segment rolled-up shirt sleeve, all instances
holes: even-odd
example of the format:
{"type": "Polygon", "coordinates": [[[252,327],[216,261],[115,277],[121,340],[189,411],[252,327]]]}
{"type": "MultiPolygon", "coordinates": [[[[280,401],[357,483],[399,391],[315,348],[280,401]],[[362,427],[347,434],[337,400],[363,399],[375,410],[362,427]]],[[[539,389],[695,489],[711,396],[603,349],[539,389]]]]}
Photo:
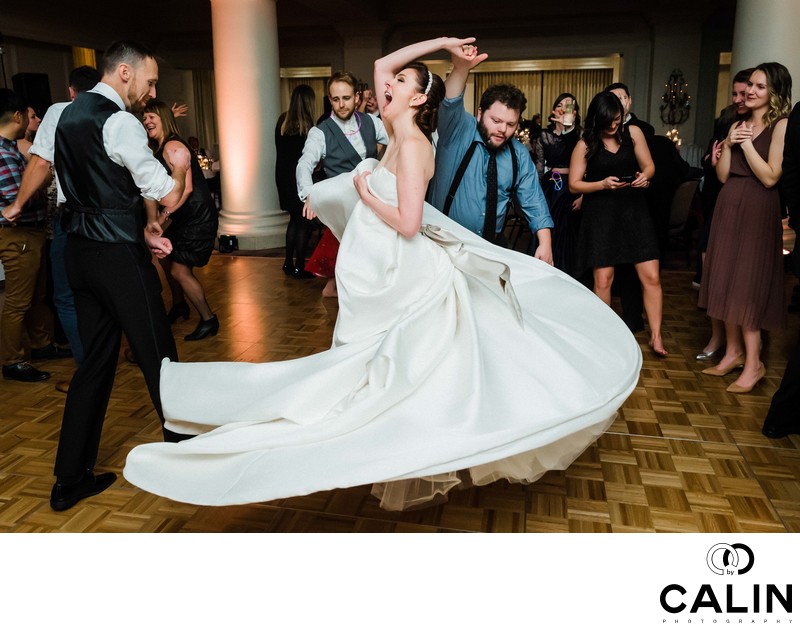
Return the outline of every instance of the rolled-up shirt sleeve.
{"type": "MultiPolygon", "coordinates": [[[[520,144],[522,150],[517,152],[519,159],[519,181],[517,189],[517,199],[523,212],[526,216],[533,232],[546,228],[553,228],[554,224],[540,184],[538,174],[527,150],[520,144]]],[[[513,144],[512,151],[516,148],[513,144]]]]}
{"type": "Polygon", "coordinates": [[[55,143],[55,137],[57,125],[64,110],[70,103],[65,102],[54,104],[50,106],[41,122],[33,143],[30,149],[30,153],[36,155],[52,164],[54,163],[55,143]]]}
{"type": "Polygon", "coordinates": [[[388,135],[383,122],[380,118],[373,118],[375,125],[376,139],[377,143],[385,146],[388,145],[389,140],[388,135]]]}
{"type": "Polygon", "coordinates": [[[325,137],[323,132],[315,126],[309,130],[304,146],[302,154],[296,166],[296,177],[298,196],[304,202],[308,196],[313,185],[312,174],[317,165],[325,156],[325,137]]]}
{"type": "Polygon", "coordinates": [[[175,182],[164,167],[154,156],[147,143],[147,135],[141,123],[131,113],[120,111],[109,117],[103,128],[104,147],[108,155],[115,163],[128,169],[143,198],[160,201],[174,189],[175,182]]]}

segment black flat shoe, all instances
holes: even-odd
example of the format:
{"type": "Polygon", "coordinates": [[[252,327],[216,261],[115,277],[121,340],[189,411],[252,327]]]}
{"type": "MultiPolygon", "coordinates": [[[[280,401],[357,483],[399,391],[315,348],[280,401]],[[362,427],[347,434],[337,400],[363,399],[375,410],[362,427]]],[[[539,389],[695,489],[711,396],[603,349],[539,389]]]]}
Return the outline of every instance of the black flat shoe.
{"type": "Polygon", "coordinates": [[[315,275],[303,269],[295,268],[292,273],[293,278],[298,279],[306,279],[315,278],[315,275]]]}
{"type": "Polygon", "coordinates": [[[191,333],[185,336],[183,340],[190,341],[200,340],[206,337],[216,335],[219,329],[219,322],[217,316],[215,315],[208,320],[201,320],[195,330],[191,333]]]}
{"type": "Polygon", "coordinates": [[[49,379],[51,375],[49,372],[38,370],[26,362],[19,362],[19,363],[3,366],[2,371],[3,378],[7,380],[14,380],[24,382],[34,382],[43,381],[49,379]]]}
{"type": "Polygon", "coordinates": [[[188,304],[185,302],[174,303],[167,315],[170,323],[171,324],[175,323],[178,319],[182,317],[184,321],[189,320],[190,310],[188,304]]]}
{"type": "Polygon", "coordinates": [[[287,276],[293,276],[296,268],[293,268],[290,263],[286,262],[282,265],[282,269],[283,273],[287,276]]]}
{"type": "Polygon", "coordinates": [[[56,482],[51,490],[50,507],[55,511],[63,511],[73,506],[80,500],[99,494],[111,486],[117,478],[116,474],[110,472],[96,475],[91,471],[87,471],[81,479],[71,484],[56,482]]]}
{"type": "Polygon", "coordinates": [[[785,428],[777,427],[769,427],[765,425],[762,429],[762,434],[767,437],[773,439],[778,439],[786,437],[792,434],[800,434],[800,428],[789,429],[785,428]]]}

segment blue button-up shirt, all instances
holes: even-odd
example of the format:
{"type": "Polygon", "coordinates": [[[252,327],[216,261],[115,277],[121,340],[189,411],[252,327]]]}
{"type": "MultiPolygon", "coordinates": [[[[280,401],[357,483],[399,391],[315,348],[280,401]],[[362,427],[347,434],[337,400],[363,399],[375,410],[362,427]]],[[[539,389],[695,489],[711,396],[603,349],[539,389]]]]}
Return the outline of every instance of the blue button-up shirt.
{"type": "MultiPolygon", "coordinates": [[[[486,201],[486,176],[489,154],[478,131],[476,119],[463,108],[463,93],[459,97],[442,100],[438,112],[438,139],[436,151],[435,174],[431,183],[429,199],[434,208],[442,209],[451,184],[462,158],[474,140],[482,141],[474,153],[452,203],[449,215],[453,220],[479,235],[483,232],[486,201]]],[[[510,151],[515,151],[518,159],[518,171],[516,195],[521,208],[534,232],[554,225],[538,179],[538,174],[527,150],[519,141],[513,139],[496,154],[498,176],[497,233],[502,230],[510,197],[513,178],[513,166],[510,151]]]]}

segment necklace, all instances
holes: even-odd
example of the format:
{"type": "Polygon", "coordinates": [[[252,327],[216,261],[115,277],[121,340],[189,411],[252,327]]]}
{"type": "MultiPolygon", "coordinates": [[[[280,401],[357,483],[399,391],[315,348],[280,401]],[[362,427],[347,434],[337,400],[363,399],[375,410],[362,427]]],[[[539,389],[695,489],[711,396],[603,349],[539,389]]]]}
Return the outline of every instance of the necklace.
{"type": "MultiPolygon", "coordinates": [[[[354,115],[358,123],[357,128],[353,131],[349,131],[342,130],[345,136],[351,136],[356,134],[360,131],[362,123],[359,113],[355,110],[354,115]]],[[[333,111],[330,116],[331,118],[335,117],[333,111]]]]}

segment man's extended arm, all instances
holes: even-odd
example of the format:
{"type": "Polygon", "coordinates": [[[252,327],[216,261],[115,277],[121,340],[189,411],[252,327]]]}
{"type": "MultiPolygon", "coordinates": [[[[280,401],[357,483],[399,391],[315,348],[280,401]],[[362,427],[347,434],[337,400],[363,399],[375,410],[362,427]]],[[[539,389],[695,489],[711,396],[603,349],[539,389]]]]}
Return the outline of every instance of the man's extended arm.
{"type": "MultiPolygon", "coordinates": [[[[549,264],[553,265],[551,229],[554,224],[545,198],[539,182],[538,174],[526,149],[520,145],[522,150],[517,151],[520,171],[517,192],[517,199],[523,212],[527,218],[532,232],[536,234],[539,244],[534,256],[539,259],[549,264]]],[[[512,140],[509,149],[514,151],[516,141],[512,140]]]]}
{"type": "Polygon", "coordinates": [[[455,98],[461,95],[464,91],[470,71],[488,57],[487,53],[478,54],[477,46],[470,44],[466,44],[450,48],[451,58],[453,69],[445,81],[446,94],[446,98],[455,98]]]}

